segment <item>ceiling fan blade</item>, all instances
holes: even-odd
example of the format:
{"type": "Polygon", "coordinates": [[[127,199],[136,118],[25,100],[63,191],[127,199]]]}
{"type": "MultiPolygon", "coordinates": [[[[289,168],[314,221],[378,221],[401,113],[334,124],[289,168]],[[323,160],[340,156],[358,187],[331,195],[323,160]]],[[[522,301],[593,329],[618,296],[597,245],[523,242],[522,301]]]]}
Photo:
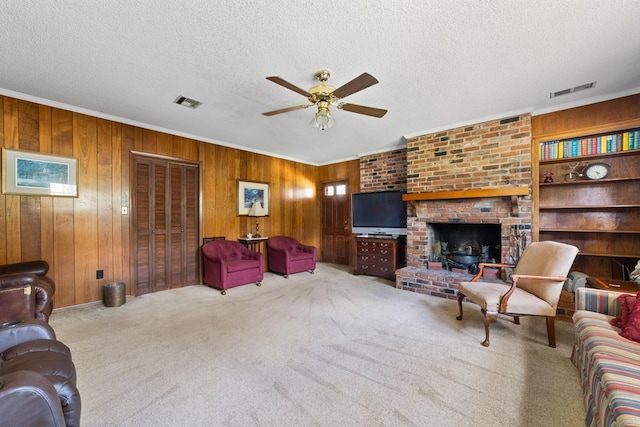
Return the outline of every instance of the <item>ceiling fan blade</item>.
{"type": "Polygon", "coordinates": [[[378,80],[366,72],[347,83],[338,88],[333,91],[333,95],[338,98],[343,98],[347,96],[362,90],[378,83],[378,80]]]}
{"type": "Polygon", "coordinates": [[[271,77],[266,77],[266,79],[271,81],[282,86],[300,94],[306,97],[310,97],[312,96],[309,92],[294,85],[277,76],[269,76],[271,77]]]}
{"type": "Polygon", "coordinates": [[[355,113],[367,115],[379,118],[383,117],[387,112],[388,110],[371,107],[353,104],[343,103],[337,107],[345,111],[353,112],[355,113]]]}
{"type": "Polygon", "coordinates": [[[269,116],[275,115],[288,112],[297,110],[307,108],[313,105],[314,104],[311,104],[307,105],[300,105],[281,109],[262,113],[262,115],[269,116]]]}

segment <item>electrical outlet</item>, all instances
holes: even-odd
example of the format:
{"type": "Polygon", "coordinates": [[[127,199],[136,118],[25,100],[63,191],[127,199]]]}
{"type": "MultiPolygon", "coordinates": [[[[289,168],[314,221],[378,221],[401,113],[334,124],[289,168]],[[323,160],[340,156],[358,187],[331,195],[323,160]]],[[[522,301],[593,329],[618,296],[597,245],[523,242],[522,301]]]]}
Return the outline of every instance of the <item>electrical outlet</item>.
{"type": "Polygon", "coordinates": [[[104,275],[104,274],[103,270],[97,270],[96,273],[96,279],[103,279],[104,275]]]}

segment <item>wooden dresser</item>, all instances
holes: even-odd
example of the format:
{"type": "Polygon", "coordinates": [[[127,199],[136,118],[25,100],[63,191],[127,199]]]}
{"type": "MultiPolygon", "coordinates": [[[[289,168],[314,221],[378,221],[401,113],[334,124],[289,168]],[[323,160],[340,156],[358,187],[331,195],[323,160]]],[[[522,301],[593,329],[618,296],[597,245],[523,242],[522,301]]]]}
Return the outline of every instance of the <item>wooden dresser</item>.
{"type": "Polygon", "coordinates": [[[364,237],[360,236],[356,238],[356,257],[355,268],[353,274],[357,275],[363,274],[383,277],[390,280],[395,281],[395,271],[400,268],[406,266],[406,239],[402,236],[397,238],[387,237],[364,237]]]}

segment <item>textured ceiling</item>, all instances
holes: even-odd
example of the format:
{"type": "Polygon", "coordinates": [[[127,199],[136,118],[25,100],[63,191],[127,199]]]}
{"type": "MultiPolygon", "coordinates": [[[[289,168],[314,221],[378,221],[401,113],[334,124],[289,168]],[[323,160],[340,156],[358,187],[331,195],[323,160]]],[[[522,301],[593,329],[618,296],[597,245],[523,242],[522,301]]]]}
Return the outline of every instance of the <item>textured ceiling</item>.
{"type": "Polygon", "coordinates": [[[349,159],[402,146],[403,138],[454,126],[526,112],[536,114],[640,92],[640,0],[548,0],[526,1],[501,0],[397,1],[367,0],[282,1],[214,0],[59,0],[3,0],[0,6],[0,93],[224,145],[318,165],[349,159]],[[314,107],[266,118],[261,112],[307,103],[304,97],[264,79],[276,75],[306,90],[316,84],[315,71],[330,69],[329,84],[337,87],[366,71],[381,83],[345,98],[345,102],[389,109],[382,119],[331,109],[338,125],[324,132],[309,126],[314,107]],[[596,88],[551,99],[549,93],[593,81],[597,81],[596,88]],[[179,94],[204,102],[195,110],[171,103],[179,94]]]}

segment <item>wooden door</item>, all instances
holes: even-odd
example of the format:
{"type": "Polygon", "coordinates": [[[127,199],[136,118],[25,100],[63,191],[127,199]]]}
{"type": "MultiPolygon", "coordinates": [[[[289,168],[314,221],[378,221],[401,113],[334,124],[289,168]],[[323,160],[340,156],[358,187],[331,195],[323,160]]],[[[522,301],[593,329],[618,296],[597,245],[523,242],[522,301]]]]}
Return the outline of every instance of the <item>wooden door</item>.
{"type": "Polygon", "coordinates": [[[137,295],[190,285],[197,284],[199,172],[199,167],[195,165],[141,156],[134,156],[134,193],[133,210],[134,231],[135,286],[137,295]]]}
{"type": "Polygon", "coordinates": [[[135,157],[134,162],[133,202],[131,215],[133,219],[134,249],[133,248],[135,274],[134,278],[135,294],[139,295],[151,292],[152,270],[155,264],[153,255],[155,252],[152,244],[151,231],[155,228],[153,218],[155,192],[152,193],[154,180],[153,165],[150,161],[135,157]]]}
{"type": "Polygon", "coordinates": [[[347,181],[335,181],[323,183],[322,215],[323,229],[322,261],[327,262],[349,265],[349,249],[351,231],[350,228],[350,214],[347,181]]]}
{"type": "Polygon", "coordinates": [[[198,167],[183,164],[169,163],[171,183],[170,189],[171,193],[170,210],[170,236],[171,248],[168,254],[169,276],[169,287],[172,288],[197,284],[198,280],[197,272],[198,258],[198,227],[199,173],[198,167]]]}

